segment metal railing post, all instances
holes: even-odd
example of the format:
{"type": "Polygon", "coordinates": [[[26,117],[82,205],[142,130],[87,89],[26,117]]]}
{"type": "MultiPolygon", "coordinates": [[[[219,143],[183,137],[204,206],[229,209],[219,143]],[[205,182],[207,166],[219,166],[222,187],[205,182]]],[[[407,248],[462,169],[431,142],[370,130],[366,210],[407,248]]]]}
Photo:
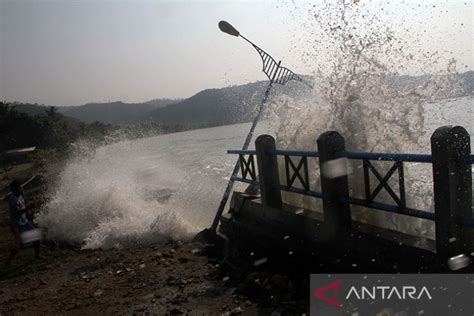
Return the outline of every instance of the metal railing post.
{"type": "MultiPolygon", "coordinates": [[[[349,197],[349,187],[347,173],[346,175],[333,178],[329,178],[321,171],[321,186],[323,198],[323,205],[324,221],[328,231],[328,239],[336,241],[343,237],[351,226],[351,216],[349,203],[343,201],[348,201],[349,197]]],[[[336,159],[336,152],[345,151],[345,145],[343,137],[337,131],[329,131],[322,134],[317,140],[318,149],[320,157],[319,158],[320,170],[323,170],[325,163],[330,161],[336,159]]]]}
{"type": "Polygon", "coordinates": [[[436,240],[436,250],[442,260],[446,260],[451,257],[459,254],[466,249],[468,240],[465,232],[463,228],[463,222],[472,217],[472,180],[471,165],[460,161],[460,157],[471,154],[470,143],[470,136],[464,128],[459,126],[445,126],[436,129],[431,138],[431,146],[432,154],[434,197],[436,240]]]}
{"type": "Polygon", "coordinates": [[[258,170],[258,177],[260,186],[262,203],[263,205],[281,209],[282,203],[281,194],[280,190],[273,189],[273,185],[279,184],[279,174],[277,158],[275,155],[269,154],[276,149],[274,137],[268,135],[260,135],[255,142],[257,160],[258,170]]]}

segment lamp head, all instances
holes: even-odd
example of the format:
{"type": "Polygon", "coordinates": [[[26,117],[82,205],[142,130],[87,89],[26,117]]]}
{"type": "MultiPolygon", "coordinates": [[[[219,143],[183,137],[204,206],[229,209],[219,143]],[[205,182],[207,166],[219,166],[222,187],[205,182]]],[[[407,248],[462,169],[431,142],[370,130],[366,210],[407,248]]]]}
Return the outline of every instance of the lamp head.
{"type": "Polygon", "coordinates": [[[230,35],[238,37],[240,34],[232,25],[225,21],[220,21],[218,24],[218,26],[221,31],[230,35]]]}

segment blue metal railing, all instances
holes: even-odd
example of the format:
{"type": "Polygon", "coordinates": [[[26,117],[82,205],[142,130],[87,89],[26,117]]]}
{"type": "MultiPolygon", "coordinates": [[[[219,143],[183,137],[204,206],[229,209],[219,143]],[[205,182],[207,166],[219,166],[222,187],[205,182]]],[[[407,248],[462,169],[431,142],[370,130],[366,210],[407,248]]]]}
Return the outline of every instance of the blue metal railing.
{"type": "Polygon", "coordinates": [[[362,152],[356,152],[342,151],[336,153],[336,157],[339,158],[357,159],[361,160],[365,159],[367,160],[390,161],[410,162],[431,163],[432,161],[432,156],[425,154],[416,154],[394,153],[384,153],[362,152]]]}
{"type": "MultiPolygon", "coordinates": [[[[342,151],[336,153],[336,158],[363,159],[385,161],[392,161],[413,162],[428,163],[432,163],[432,156],[428,154],[419,154],[397,153],[384,153],[362,152],[356,152],[342,151]]],[[[315,151],[287,150],[273,150],[267,154],[279,156],[278,155],[314,157],[319,157],[319,152],[315,151]]],[[[228,150],[227,153],[231,154],[256,155],[256,150],[228,150]]],[[[474,164],[474,154],[461,157],[460,156],[459,161],[474,164]]]]}
{"type": "Polygon", "coordinates": [[[313,151],[290,150],[289,150],[275,150],[271,151],[267,154],[278,156],[278,155],[283,156],[291,156],[310,157],[319,157],[319,152],[313,151]]]}
{"type": "Polygon", "coordinates": [[[258,184],[259,182],[255,180],[248,179],[240,177],[232,177],[231,179],[232,181],[236,181],[250,184],[258,184]]]}
{"type": "Polygon", "coordinates": [[[405,215],[435,221],[435,214],[431,212],[405,207],[402,211],[399,206],[392,205],[379,202],[369,202],[361,199],[350,197],[344,202],[348,203],[373,209],[381,210],[401,215],[405,215]]]}
{"type": "Polygon", "coordinates": [[[256,153],[256,151],[254,150],[228,150],[227,153],[230,154],[248,155],[255,155],[256,153]]]}
{"type": "MultiPolygon", "coordinates": [[[[399,164],[391,168],[399,169],[400,190],[400,200],[396,201],[398,205],[392,205],[374,201],[376,194],[371,195],[371,200],[367,194],[365,199],[350,197],[342,202],[378,210],[381,210],[397,214],[410,216],[435,221],[435,213],[406,207],[404,203],[404,199],[403,168],[402,162],[427,163],[432,163],[432,156],[428,154],[387,153],[359,152],[341,151],[336,153],[336,158],[345,158],[364,161],[364,167],[368,170],[373,170],[373,166],[366,167],[365,163],[369,161],[392,161],[399,164]]],[[[302,159],[309,157],[319,158],[319,152],[315,151],[289,150],[280,150],[276,149],[266,153],[275,156],[284,156],[287,175],[287,185],[276,184],[271,187],[277,190],[285,191],[309,196],[322,199],[324,193],[310,190],[308,184],[304,189],[292,186],[292,183],[288,184],[288,165],[287,160],[290,157],[299,157],[302,159]]],[[[256,155],[256,150],[228,150],[227,154],[250,155],[256,155]]],[[[474,164],[474,154],[458,158],[460,161],[471,164],[474,164]]],[[[257,181],[244,178],[234,177],[233,180],[251,184],[259,183],[257,181]]],[[[474,227],[474,218],[464,220],[464,225],[470,227],[474,227]]],[[[298,174],[303,167],[297,168],[292,164],[293,171],[298,174]]],[[[386,175],[384,181],[387,186],[390,175],[386,175]]],[[[366,192],[368,179],[365,174],[366,192]]],[[[379,182],[382,175],[378,174],[379,182]]],[[[384,184],[379,184],[382,188],[384,184]]]]}
{"type": "Polygon", "coordinates": [[[474,164],[474,155],[472,154],[470,155],[469,155],[462,157],[459,158],[460,161],[465,162],[470,164],[474,164]]]}

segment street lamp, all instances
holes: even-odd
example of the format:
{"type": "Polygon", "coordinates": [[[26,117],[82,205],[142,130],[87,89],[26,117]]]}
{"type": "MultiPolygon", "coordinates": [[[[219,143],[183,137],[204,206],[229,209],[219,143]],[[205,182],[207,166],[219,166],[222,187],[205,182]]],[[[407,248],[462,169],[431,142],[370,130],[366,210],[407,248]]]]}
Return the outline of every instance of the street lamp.
{"type": "MultiPolygon", "coordinates": [[[[255,128],[263,111],[265,103],[266,103],[273,83],[284,85],[291,80],[299,81],[312,88],[310,84],[304,81],[303,79],[287,68],[281,66],[281,60],[277,63],[273,57],[272,57],[262,49],[253,43],[245,37],[229,23],[225,21],[220,21],[218,24],[219,29],[223,32],[233,36],[240,37],[252,45],[257,51],[261,57],[263,63],[263,67],[262,71],[266,74],[270,81],[261,102],[259,110],[254,120],[250,130],[243,145],[242,150],[246,150],[248,147],[252,138],[255,128]]],[[[214,235],[228,199],[232,190],[234,179],[240,168],[239,160],[235,165],[224,194],[210,229],[210,233],[214,235]]]]}

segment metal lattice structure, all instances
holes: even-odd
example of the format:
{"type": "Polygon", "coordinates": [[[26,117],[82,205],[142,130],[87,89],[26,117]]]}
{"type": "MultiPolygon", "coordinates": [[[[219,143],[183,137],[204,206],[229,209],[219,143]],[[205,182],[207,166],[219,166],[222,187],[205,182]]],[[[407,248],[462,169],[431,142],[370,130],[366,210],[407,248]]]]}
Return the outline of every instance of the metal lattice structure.
{"type": "MultiPolygon", "coordinates": [[[[287,68],[281,66],[281,61],[276,62],[275,59],[262,49],[246,38],[230,24],[224,21],[220,21],[218,25],[221,31],[230,35],[242,38],[253,46],[257,51],[262,59],[263,65],[262,71],[266,74],[270,81],[264,94],[259,109],[244,143],[242,150],[246,150],[249,146],[251,140],[256,126],[269,96],[273,83],[284,85],[291,80],[295,80],[303,83],[309,87],[312,88],[310,84],[304,81],[303,79],[287,68]]],[[[228,199],[232,190],[234,181],[238,179],[239,181],[244,180],[244,182],[255,181],[255,168],[252,155],[247,160],[242,156],[240,156],[234,167],[233,171],[218,209],[210,229],[211,233],[215,234],[218,225],[228,199]],[[238,178],[239,169],[243,169],[242,178],[238,178]],[[250,180],[246,177],[250,175],[250,180]]],[[[300,171],[295,169],[297,174],[300,171]]],[[[303,186],[306,186],[303,179],[303,186]]],[[[298,179],[302,180],[299,176],[298,179]]]]}
{"type": "Polygon", "coordinates": [[[274,58],[267,53],[265,51],[249,41],[252,45],[257,51],[261,57],[263,64],[262,70],[266,75],[270,81],[279,84],[284,85],[291,80],[295,80],[306,84],[309,86],[303,79],[287,68],[280,66],[280,62],[276,62],[274,58]]]}

